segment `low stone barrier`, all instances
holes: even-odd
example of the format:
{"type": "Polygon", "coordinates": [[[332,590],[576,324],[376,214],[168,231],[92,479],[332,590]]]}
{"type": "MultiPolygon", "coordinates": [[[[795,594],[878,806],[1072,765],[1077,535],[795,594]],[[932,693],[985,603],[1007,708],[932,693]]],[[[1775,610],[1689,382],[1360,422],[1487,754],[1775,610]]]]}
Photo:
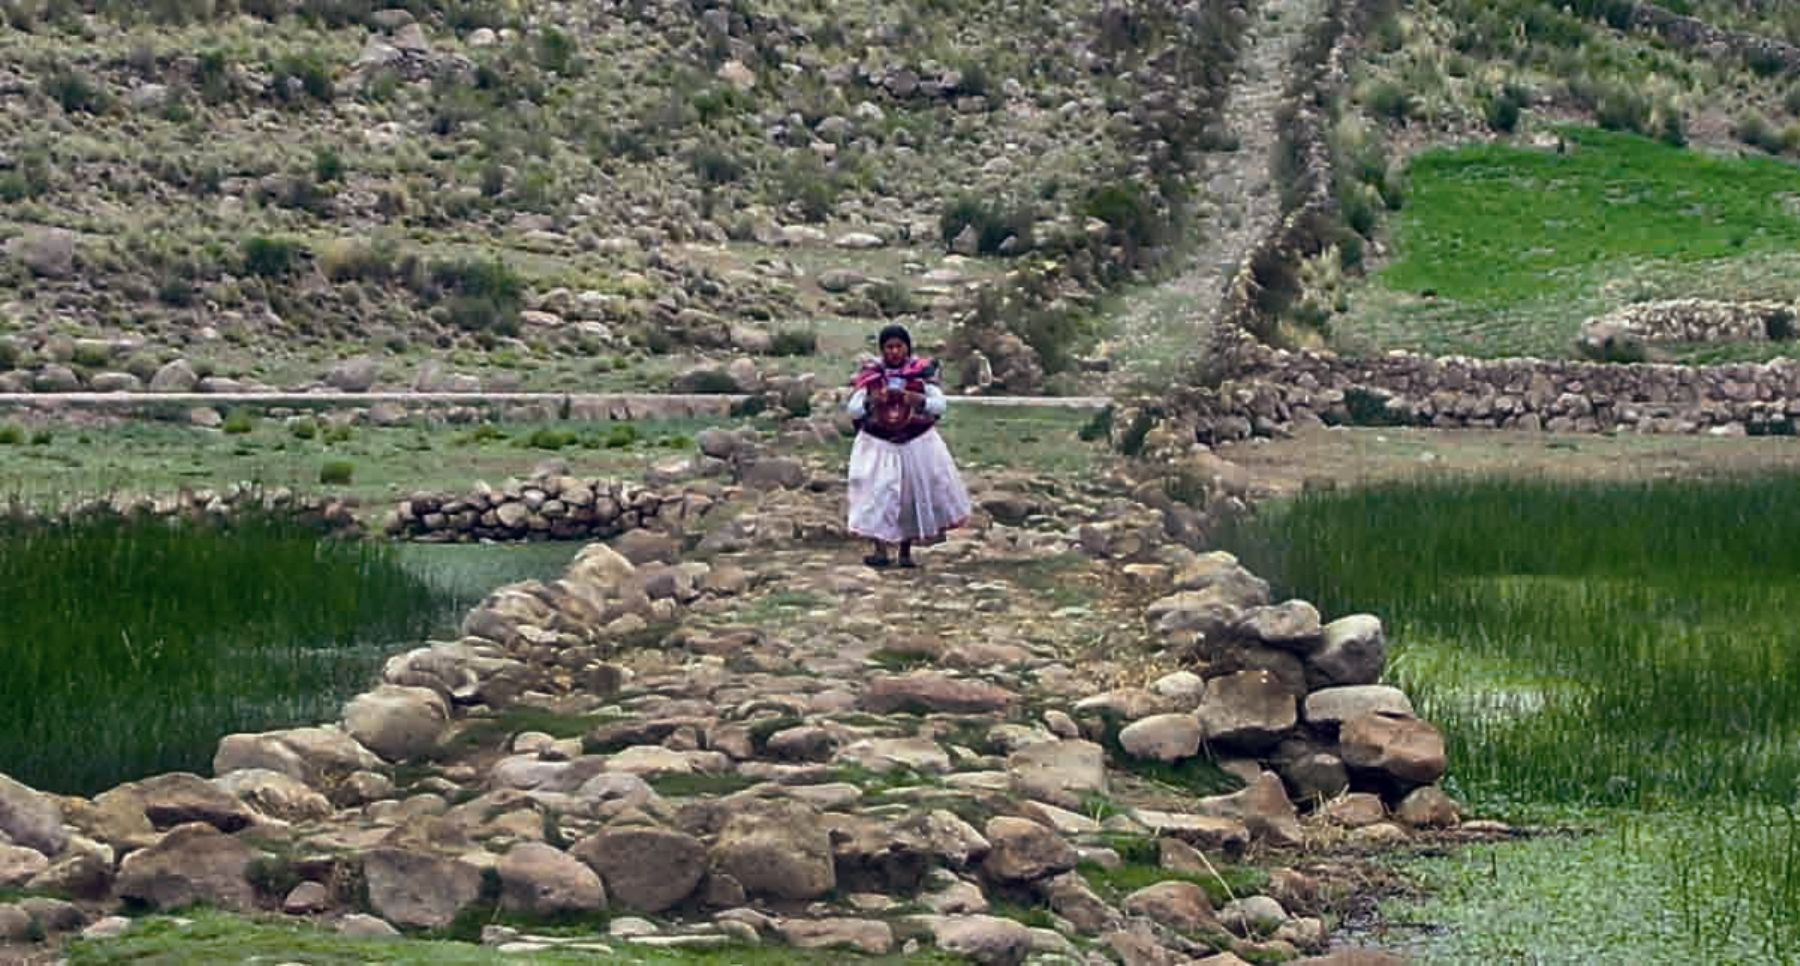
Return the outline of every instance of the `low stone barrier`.
{"type": "Polygon", "coordinates": [[[1586,354],[1599,355],[1634,345],[1682,343],[1746,343],[1790,340],[1795,336],[1796,307],[1792,302],[1764,301],[1726,302],[1698,299],[1677,299],[1629,305],[1583,323],[1580,347],[1586,354]]]}
{"type": "Polygon", "coordinates": [[[601,539],[644,528],[675,532],[702,518],[715,502],[711,496],[692,490],[662,492],[619,480],[550,476],[524,481],[510,481],[497,488],[481,482],[466,494],[416,494],[400,503],[384,522],[384,531],[391,537],[419,542],[523,541],[601,539]]]}

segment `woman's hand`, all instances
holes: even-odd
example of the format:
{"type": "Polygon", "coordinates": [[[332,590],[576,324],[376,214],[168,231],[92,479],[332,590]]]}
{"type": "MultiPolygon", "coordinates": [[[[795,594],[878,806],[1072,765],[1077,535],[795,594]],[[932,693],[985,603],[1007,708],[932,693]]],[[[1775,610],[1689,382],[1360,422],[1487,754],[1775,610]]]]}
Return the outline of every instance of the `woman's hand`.
{"type": "Polygon", "coordinates": [[[925,394],[907,391],[903,395],[906,404],[910,409],[919,410],[923,408],[926,398],[925,394]]]}

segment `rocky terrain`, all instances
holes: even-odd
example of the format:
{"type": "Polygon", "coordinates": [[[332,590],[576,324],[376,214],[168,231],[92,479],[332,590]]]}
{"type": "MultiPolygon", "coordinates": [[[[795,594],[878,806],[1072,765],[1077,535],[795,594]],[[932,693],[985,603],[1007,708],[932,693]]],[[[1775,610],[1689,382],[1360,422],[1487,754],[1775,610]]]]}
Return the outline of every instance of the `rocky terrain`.
{"type": "Polygon", "coordinates": [[[380,685],[348,702],[338,723],[222,739],[209,776],[153,776],[83,800],[0,782],[0,885],[30,897],[0,904],[0,934],[22,955],[38,940],[129,932],[120,908],[179,909],[196,901],[250,915],[297,917],[346,934],[455,936],[514,952],[780,943],[881,953],[933,946],[981,962],[1237,962],[1322,954],[1367,899],[1363,855],[1410,841],[1505,834],[1503,826],[1467,821],[1434,783],[1446,768],[1441,738],[1381,676],[1386,648],[1380,620],[1364,614],[1327,619],[1303,601],[1271,601],[1268,586],[1223,553],[1198,553],[1167,537],[1193,511],[1119,477],[1074,484],[1010,473],[977,481],[977,526],[929,552],[922,572],[886,575],[860,566],[842,531],[841,482],[806,474],[803,479],[688,484],[715,504],[702,523],[667,516],[582,551],[560,581],[503,586],[466,615],[461,639],[428,643],[390,659],[380,685]]]}

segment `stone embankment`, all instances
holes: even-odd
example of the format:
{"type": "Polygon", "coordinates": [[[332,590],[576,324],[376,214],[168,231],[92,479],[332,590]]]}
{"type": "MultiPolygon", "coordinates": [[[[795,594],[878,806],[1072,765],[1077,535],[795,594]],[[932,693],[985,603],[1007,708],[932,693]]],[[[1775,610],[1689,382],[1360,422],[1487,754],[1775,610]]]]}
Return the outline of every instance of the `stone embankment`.
{"type": "Polygon", "coordinates": [[[0,903],[0,941],[130,931],[121,908],[173,909],[199,901],[224,910],[290,916],[350,935],[391,937],[444,929],[513,952],[780,943],[881,954],[933,945],[983,963],[1087,963],[1104,954],[1133,963],[1288,958],[1331,948],[1328,916],[1355,892],[1354,854],[1418,838],[1503,833],[1496,825],[1467,822],[1435,783],[1445,770],[1443,741],[1400,691],[1381,683],[1387,645],[1380,620],[1363,614],[1328,621],[1307,602],[1271,600],[1268,585],[1224,553],[1201,554],[1168,540],[1166,515],[1108,484],[1021,479],[978,484],[975,526],[927,554],[925,570],[896,576],[858,567],[842,531],[841,486],[831,493],[731,487],[700,531],[642,527],[582,549],[561,579],[502,586],[469,612],[456,639],[428,642],[389,659],[378,685],[348,701],[338,722],[222,738],[211,773],[156,775],[89,797],[46,794],[0,778],[0,886],[28,897],[0,903]],[[530,923],[590,916],[592,934],[536,933],[530,923]]]}

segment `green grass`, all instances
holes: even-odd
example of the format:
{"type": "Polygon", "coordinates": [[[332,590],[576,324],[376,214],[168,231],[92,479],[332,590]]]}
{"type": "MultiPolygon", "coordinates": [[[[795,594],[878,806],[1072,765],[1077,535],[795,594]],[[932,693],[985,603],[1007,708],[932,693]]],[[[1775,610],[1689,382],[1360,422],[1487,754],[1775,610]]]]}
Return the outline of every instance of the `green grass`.
{"type": "Polygon", "coordinates": [[[487,424],[468,430],[408,425],[387,427],[359,426],[303,438],[277,420],[255,420],[248,432],[228,436],[176,423],[143,421],[54,433],[47,445],[9,447],[0,463],[0,494],[35,503],[64,503],[73,495],[114,493],[163,494],[185,487],[222,487],[241,480],[308,493],[322,489],[321,470],[337,462],[350,466],[349,479],[337,476],[322,485],[329,491],[381,504],[421,490],[466,492],[477,478],[497,483],[509,476],[524,478],[545,458],[562,458],[576,476],[638,477],[653,463],[679,452],[667,445],[717,421],[680,419],[636,423],[580,422],[487,424]],[[571,444],[552,453],[531,445],[546,432],[570,435],[571,444]],[[625,427],[632,427],[633,441],[625,441],[625,427]]]}
{"type": "Polygon", "coordinates": [[[1726,298],[1795,296],[1792,250],[1800,243],[1800,221],[1790,200],[1800,196],[1800,168],[1768,158],[1725,158],[1619,133],[1573,128],[1562,131],[1570,149],[1565,153],[1500,144],[1434,150],[1417,158],[1410,167],[1408,201],[1395,226],[1396,255],[1337,326],[1340,342],[1359,349],[1409,348],[1438,353],[1568,355],[1582,320],[1634,300],[1689,295],[1726,298]],[[1733,270],[1740,261],[1754,270],[1733,270]]]}
{"type": "Polygon", "coordinates": [[[249,520],[230,530],[100,521],[51,527],[0,522],[0,691],[0,759],[13,777],[46,790],[88,794],[149,773],[177,770],[206,772],[220,735],[330,719],[343,699],[366,684],[385,653],[422,636],[442,612],[443,597],[377,546],[321,542],[316,534],[290,525],[249,520]]]}
{"type": "MultiPolygon", "coordinates": [[[[1680,872],[1671,894],[1693,896],[1685,928],[1697,941],[1792,945],[1800,918],[1800,830],[1783,816],[1800,784],[1800,633],[1791,616],[1800,601],[1800,504],[1791,475],[1737,480],[1606,484],[1513,480],[1391,484],[1349,491],[1307,493],[1231,535],[1224,543],[1281,590],[1315,601],[1327,615],[1372,610],[1388,622],[1392,646],[1388,678],[1410,692],[1421,714],[1444,729],[1452,766],[1446,785],[1481,813],[1532,821],[1647,814],[1659,825],[1656,860],[1680,872]],[[1734,919],[1721,925],[1710,910],[1729,899],[1734,919]]],[[[1632,913],[1654,931],[1676,907],[1646,901],[1632,913]]],[[[1644,845],[1626,841],[1624,861],[1639,862],[1644,845]]]]}
{"type": "MultiPolygon", "coordinates": [[[[187,925],[163,917],[140,920],[126,937],[105,941],[76,941],[67,949],[70,966],[103,966],[129,963],[138,966],[165,966],[254,962],[303,961],[313,966],[352,966],[356,964],[509,964],[523,961],[517,954],[509,955],[469,943],[419,940],[376,940],[347,938],[310,926],[243,918],[202,910],[190,916],[187,925]]],[[[654,949],[596,936],[595,940],[618,950],[617,961],[653,966],[823,966],[848,960],[878,964],[957,962],[947,955],[930,950],[909,956],[855,957],[842,951],[805,951],[782,946],[760,947],[734,945],[716,949],[687,951],[654,949]]],[[[558,964],[594,963],[597,955],[591,952],[540,952],[531,954],[530,963],[558,964]]]]}

